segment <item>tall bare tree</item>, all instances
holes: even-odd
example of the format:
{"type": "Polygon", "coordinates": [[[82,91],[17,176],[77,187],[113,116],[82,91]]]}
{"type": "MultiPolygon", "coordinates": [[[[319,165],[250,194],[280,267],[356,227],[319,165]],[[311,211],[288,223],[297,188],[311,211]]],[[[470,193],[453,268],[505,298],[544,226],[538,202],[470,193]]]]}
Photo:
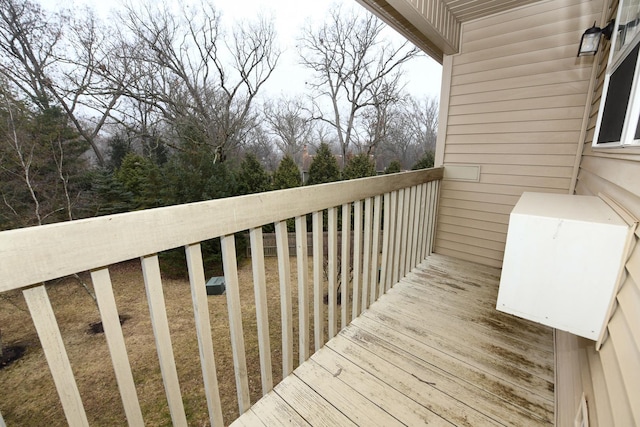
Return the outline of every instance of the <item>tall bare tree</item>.
{"type": "MultiPolygon", "coordinates": [[[[218,12],[211,3],[204,2],[197,8],[185,6],[175,13],[167,3],[148,3],[137,6],[127,6],[121,17],[128,30],[122,39],[131,39],[130,59],[136,63],[137,80],[127,88],[126,95],[132,99],[150,106],[174,129],[190,149],[208,149],[214,153],[214,162],[223,161],[229,151],[241,143],[256,122],[252,108],[256,95],[273,72],[279,57],[279,52],[275,44],[275,30],[272,23],[264,18],[236,25],[229,35],[224,33],[218,12]]],[[[185,144],[174,148],[186,149],[185,144]]]]}
{"type": "Polygon", "coordinates": [[[52,13],[46,12],[37,4],[27,0],[0,0],[0,73],[8,82],[42,112],[56,105],[62,109],[77,132],[91,147],[99,164],[104,166],[105,160],[97,138],[120,99],[128,72],[122,63],[115,64],[115,51],[123,47],[113,43],[109,36],[110,30],[88,9],[52,13]]]}
{"type": "Polygon", "coordinates": [[[307,27],[300,38],[302,64],[316,73],[314,80],[308,83],[314,92],[316,117],[332,126],[335,130],[343,157],[343,165],[352,144],[370,146],[360,140],[367,135],[361,122],[363,114],[370,109],[375,109],[388,104],[397,98],[402,88],[401,75],[402,65],[420,53],[407,42],[397,46],[385,40],[382,35],[384,24],[370,13],[364,11],[345,10],[338,5],[331,9],[325,22],[318,28],[307,27]]]}
{"type": "Polygon", "coordinates": [[[289,155],[296,163],[298,167],[302,167],[302,153],[304,146],[310,144],[314,128],[312,120],[308,113],[308,109],[300,99],[288,98],[282,98],[266,103],[264,116],[269,128],[271,134],[275,137],[273,140],[275,144],[284,156],[289,155]]]}

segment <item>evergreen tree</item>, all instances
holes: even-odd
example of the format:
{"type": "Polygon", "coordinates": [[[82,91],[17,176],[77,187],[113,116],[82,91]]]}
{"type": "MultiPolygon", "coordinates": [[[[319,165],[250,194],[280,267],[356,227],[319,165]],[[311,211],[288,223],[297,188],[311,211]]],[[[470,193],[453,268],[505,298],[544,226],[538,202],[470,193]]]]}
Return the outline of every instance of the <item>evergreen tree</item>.
{"type": "Polygon", "coordinates": [[[252,153],[247,153],[241,163],[237,175],[237,187],[238,195],[250,194],[268,191],[271,189],[271,180],[269,175],[256,156],[252,153]]]}
{"type": "Polygon", "coordinates": [[[273,184],[274,189],[282,189],[298,187],[302,185],[300,171],[291,156],[286,155],[281,161],[277,169],[274,173],[273,184]]]}
{"type": "Polygon", "coordinates": [[[311,163],[309,170],[309,177],[307,183],[309,185],[325,183],[337,181],[340,179],[340,171],[335,157],[331,152],[328,144],[324,143],[321,143],[319,148],[311,163]]]}
{"type": "Polygon", "coordinates": [[[385,174],[389,174],[401,172],[401,163],[397,160],[393,160],[387,167],[385,170],[385,174]]]}
{"type": "Polygon", "coordinates": [[[360,178],[365,177],[374,176],[376,175],[375,166],[374,164],[366,153],[361,153],[361,154],[351,157],[348,161],[342,173],[343,179],[347,180],[360,178]]]}
{"type": "Polygon", "coordinates": [[[417,162],[412,168],[412,170],[431,168],[434,166],[434,159],[435,161],[434,152],[432,151],[427,151],[417,162]]]}
{"type": "Polygon", "coordinates": [[[129,153],[124,156],[120,167],[115,173],[115,177],[119,183],[121,183],[125,190],[131,194],[133,198],[132,209],[143,209],[157,207],[163,205],[160,195],[162,186],[159,168],[149,159],[133,153],[129,153]]]}

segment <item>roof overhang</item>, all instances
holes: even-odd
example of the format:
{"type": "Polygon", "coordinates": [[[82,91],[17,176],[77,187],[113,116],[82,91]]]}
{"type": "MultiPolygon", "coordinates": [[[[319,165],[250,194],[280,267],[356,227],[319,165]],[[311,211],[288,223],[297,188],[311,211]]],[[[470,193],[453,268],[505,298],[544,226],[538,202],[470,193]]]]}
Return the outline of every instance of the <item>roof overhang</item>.
{"type": "Polygon", "coordinates": [[[462,23],[533,3],[542,0],[392,0],[356,0],[433,58],[442,64],[443,55],[456,54],[459,50],[462,23]]]}

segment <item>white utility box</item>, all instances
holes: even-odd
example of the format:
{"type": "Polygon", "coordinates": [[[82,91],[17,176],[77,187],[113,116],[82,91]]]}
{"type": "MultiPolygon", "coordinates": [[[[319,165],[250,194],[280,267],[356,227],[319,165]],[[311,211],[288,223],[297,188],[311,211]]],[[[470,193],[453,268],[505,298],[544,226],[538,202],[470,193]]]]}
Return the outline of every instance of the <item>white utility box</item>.
{"type": "Polygon", "coordinates": [[[625,246],[630,228],[616,212],[599,197],[540,193],[524,193],[514,208],[510,216],[503,266],[497,303],[498,310],[597,341],[604,324],[609,305],[615,291],[618,276],[623,260],[625,246]]]}

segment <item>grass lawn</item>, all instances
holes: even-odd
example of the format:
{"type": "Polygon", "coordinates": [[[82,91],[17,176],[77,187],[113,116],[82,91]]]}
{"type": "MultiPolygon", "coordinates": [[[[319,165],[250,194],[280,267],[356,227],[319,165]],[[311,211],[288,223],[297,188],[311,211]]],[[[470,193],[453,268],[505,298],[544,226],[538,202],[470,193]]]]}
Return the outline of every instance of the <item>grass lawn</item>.
{"type": "MultiPolygon", "coordinates": [[[[47,289],[67,349],[90,424],[108,426],[127,425],[104,335],[91,333],[89,325],[100,320],[97,306],[76,279],[66,279],[58,283],[48,284],[47,289]]],[[[4,346],[23,345],[27,348],[23,357],[0,370],[0,411],[8,426],[62,426],[67,424],[34,327],[21,294],[17,292],[0,295],[0,329],[4,346]]],[[[119,314],[128,317],[122,326],[144,420],[147,425],[172,425],[162,382],[139,261],[129,261],[110,268],[119,314]]],[[[164,279],[164,292],[181,390],[189,424],[195,426],[209,425],[200,364],[189,284],[187,280],[164,279]]],[[[208,296],[218,378],[225,424],[232,422],[238,415],[238,409],[229,331],[226,296],[208,296]]],[[[249,383],[252,404],[262,396],[251,261],[247,260],[238,267],[249,383]]],[[[282,373],[280,308],[279,287],[276,258],[265,258],[274,385],[280,381],[282,373]]],[[[294,365],[298,359],[297,281],[294,256],[291,260],[294,319],[294,365]]],[[[91,287],[89,274],[80,276],[91,287]]],[[[313,313],[310,301],[309,312],[313,313]]]]}

